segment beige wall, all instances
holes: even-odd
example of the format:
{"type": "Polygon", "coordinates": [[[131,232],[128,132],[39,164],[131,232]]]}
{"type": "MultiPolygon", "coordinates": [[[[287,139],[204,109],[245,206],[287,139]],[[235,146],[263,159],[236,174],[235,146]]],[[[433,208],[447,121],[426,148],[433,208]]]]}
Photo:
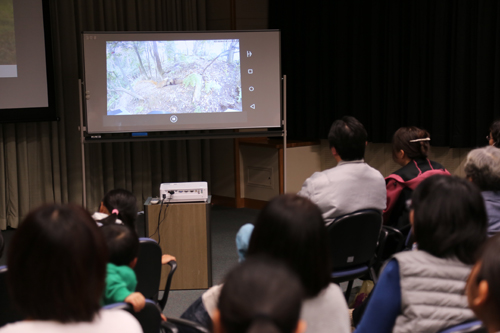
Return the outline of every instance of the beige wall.
{"type": "Polygon", "coordinates": [[[322,169],[322,162],[321,145],[316,145],[314,146],[306,146],[287,149],[286,158],[287,163],[286,178],[286,193],[296,193],[300,190],[305,179],[309,177],[313,173],[322,169]]]}
{"type": "MultiPolygon", "coordinates": [[[[278,154],[277,149],[241,145],[240,150],[240,171],[241,177],[240,181],[242,197],[259,200],[268,200],[279,193],[278,154]]],[[[335,166],[336,162],[331,153],[326,140],[322,140],[320,145],[292,148],[287,149],[287,169],[286,180],[287,192],[294,193],[299,191],[304,180],[316,171],[321,171],[335,166]]],[[[234,197],[235,186],[234,181],[234,151],[232,138],[224,140],[212,140],[211,146],[212,194],[229,197],[234,197]]],[[[466,156],[470,149],[439,147],[431,147],[429,158],[440,163],[454,175],[464,177],[463,166],[466,156]]],[[[379,144],[369,143],[365,155],[365,161],[373,167],[379,170],[384,177],[401,167],[392,160],[391,144],[379,144]]]]}

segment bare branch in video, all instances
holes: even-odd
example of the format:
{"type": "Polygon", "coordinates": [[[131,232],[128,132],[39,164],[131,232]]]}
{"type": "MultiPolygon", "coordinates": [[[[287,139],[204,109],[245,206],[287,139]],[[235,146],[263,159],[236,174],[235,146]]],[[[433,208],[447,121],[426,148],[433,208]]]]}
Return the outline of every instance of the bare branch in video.
{"type": "Polygon", "coordinates": [[[120,115],[190,113],[242,112],[239,40],[223,40],[158,41],[107,41],[107,115],[120,115]]]}

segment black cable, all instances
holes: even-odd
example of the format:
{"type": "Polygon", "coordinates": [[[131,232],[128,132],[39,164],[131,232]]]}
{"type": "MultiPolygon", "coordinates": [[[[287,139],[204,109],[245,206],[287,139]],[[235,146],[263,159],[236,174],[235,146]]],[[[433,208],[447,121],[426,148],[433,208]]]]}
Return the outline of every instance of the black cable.
{"type": "MultiPolygon", "coordinates": [[[[166,207],[164,211],[164,215],[159,224],[158,229],[160,228],[161,222],[162,224],[164,220],[165,222],[167,218],[168,209],[171,198],[169,198],[167,202],[167,203],[166,207]]],[[[161,233],[159,231],[158,233],[158,243],[160,246],[160,237],[161,233]]]]}
{"type": "Polygon", "coordinates": [[[158,232],[159,232],[160,222],[161,211],[163,206],[164,201],[163,200],[162,198],[161,203],[159,211],[157,223],[157,227],[155,231],[152,235],[149,235],[150,239],[151,238],[158,232]]]}
{"type": "Polygon", "coordinates": [[[167,217],[166,213],[167,213],[172,194],[172,193],[169,192],[171,196],[170,197],[167,202],[166,209],[165,207],[163,219],[162,217],[161,219],[162,208],[164,203],[164,200],[166,200],[166,195],[164,194],[163,198],[162,198],[159,212],[158,217],[157,223],[157,227],[154,233],[148,237],[153,237],[157,232],[158,234],[158,244],[160,244],[161,240],[161,236],[160,227],[162,223],[166,218],[167,217]]]}

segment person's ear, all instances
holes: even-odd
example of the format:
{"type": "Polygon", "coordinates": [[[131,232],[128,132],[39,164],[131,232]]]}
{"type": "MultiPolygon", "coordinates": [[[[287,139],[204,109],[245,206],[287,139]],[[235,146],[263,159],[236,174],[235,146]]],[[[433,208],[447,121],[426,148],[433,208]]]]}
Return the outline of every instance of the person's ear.
{"type": "Polygon", "coordinates": [[[369,145],[368,144],[368,141],[365,141],[365,146],[369,145]]]}
{"type": "Polygon", "coordinates": [[[475,307],[479,307],[485,305],[486,302],[488,298],[489,288],[488,282],[484,280],[481,280],[478,286],[477,293],[477,294],[473,299],[471,304],[475,307]]]}
{"type": "Polygon", "coordinates": [[[397,152],[397,155],[398,159],[402,160],[404,158],[405,154],[404,150],[401,149],[401,150],[397,152]]]}
{"type": "Polygon", "coordinates": [[[334,156],[338,155],[336,149],[333,147],[331,147],[331,151],[333,156],[334,156]]]}
{"type": "Polygon", "coordinates": [[[134,269],[137,263],[138,258],[137,257],[135,258],[130,262],[129,267],[133,269],[134,269]]]}
{"type": "Polygon", "coordinates": [[[413,228],[414,220],[414,209],[411,209],[409,213],[409,221],[411,225],[412,229],[413,228]]]}
{"type": "Polygon", "coordinates": [[[307,324],[305,320],[300,319],[297,324],[297,329],[296,327],[295,333],[303,333],[305,332],[307,328],[307,324]]]}
{"type": "Polygon", "coordinates": [[[221,324],[220,312],[219,309],[216,309],[211,316],[212,322],[213,333],[224,333],[224,331],[221,324]]]}

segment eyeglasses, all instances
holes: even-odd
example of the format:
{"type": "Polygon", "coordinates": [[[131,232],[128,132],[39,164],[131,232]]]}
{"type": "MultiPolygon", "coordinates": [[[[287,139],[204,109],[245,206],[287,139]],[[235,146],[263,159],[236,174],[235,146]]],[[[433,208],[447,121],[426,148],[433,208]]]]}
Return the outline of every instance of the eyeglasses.
{"type": "Polygon", "coordinates": [[[488,134],[486,137],[487,142],[488,141],[490,140],[490,136],[488,134]]]}

